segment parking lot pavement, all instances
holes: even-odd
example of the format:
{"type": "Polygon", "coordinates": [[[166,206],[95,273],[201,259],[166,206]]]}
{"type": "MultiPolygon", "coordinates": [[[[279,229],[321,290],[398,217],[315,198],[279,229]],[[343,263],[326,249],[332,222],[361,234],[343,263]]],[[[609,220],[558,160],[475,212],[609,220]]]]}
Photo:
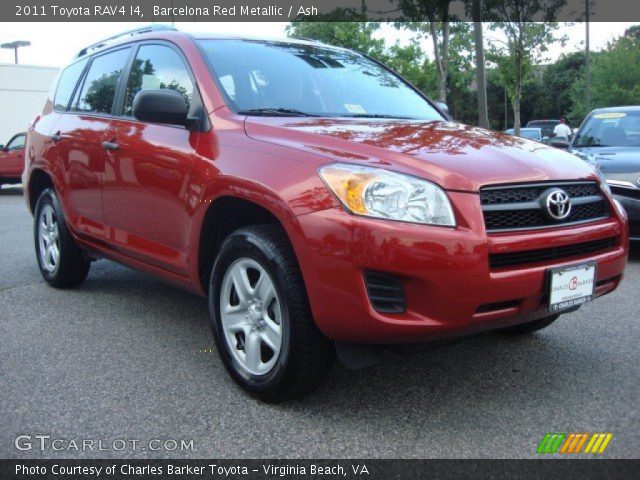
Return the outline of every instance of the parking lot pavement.
{"type": "Polygon", "coordinates": [[[514,338],[487,334],[433,347],[423,353],[407,355],[386,354],[381,364],[355,373],[338,365],[330,379],[314,396],[279,406],[265,405],[240,392],[227,375],[212,346],[206,301],[147,276],[104,260],[94,263],[87,281],[77,290],[59,291],[48,287],[39,276],[33,251],[31,220],[18,187],[0,189],[0,383],[0,458],[79,457],[341,457],[391,458],[454,457],[534,457],[537,444],[547,432],[613,432],[605,457],[637,457],[640,450],[640,306],[640,248],[633,252],[622,287],[616,292],[558,320],[553,326],[533,336],[514,338]],[[193,440],[193,450],[151,451],[147,449],[116,451],[122,445],[114,439],[130,441],[173,440],[193,440]],[[16,436],[39,434],[66,440],[57,444],[61,451],[41,450],[37,441],[29,451],[15,449],[16,436]],[[73,441],[102,440],[103,451],[73,449],[73,441]]]}

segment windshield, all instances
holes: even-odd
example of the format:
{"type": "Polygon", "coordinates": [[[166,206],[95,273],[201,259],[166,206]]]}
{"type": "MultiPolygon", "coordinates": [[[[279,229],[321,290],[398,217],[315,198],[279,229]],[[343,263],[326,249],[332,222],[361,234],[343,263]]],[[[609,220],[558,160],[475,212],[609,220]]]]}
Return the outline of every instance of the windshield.
{"type": "Polygon", "coordinates": [[[540,140],[541,138],[541,133],[539,129],[521,129],[520,134],[520,136],[524,138],[536,140],[540,140]]]}
{"type": "Polygon", "coordinates": [[[365,57],[352,52],[316,46],[275,42],[236,40],[200,40],[199,43],[219,84],[226,95],[230,107],[238,113],[253,115],[268,115],[342,117],[405,118],[427,120],[444,120],[440,113],[414,90],[393,73],[365,57]]]}
{"type": "Polygon", "coordinates": [[[541,129],[542,136],[548,137],[553,133],[555,126],[561,122],[558,120],[531,120],[527,125],[527,127],[536,127],[541,129]]]}
{"type": "Polygon", "coordinates": [[[640,110],[636,111],[618,112],[608,112],[596,113],[590,116],[578,133],[573,145],[575,147],[619,147],[640,146],[640,110]]]}

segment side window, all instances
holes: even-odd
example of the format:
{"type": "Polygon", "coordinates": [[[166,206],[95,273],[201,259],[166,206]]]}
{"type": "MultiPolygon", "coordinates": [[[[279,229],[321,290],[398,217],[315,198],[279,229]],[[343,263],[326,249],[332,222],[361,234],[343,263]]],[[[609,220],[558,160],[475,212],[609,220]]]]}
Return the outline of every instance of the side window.
{"type": "Polygon", "coordinates": [[[132,66],[125,93],[124,116],[133,116],[133,101],[137,93],[143,90],[160,89],[171,89],[176,91],[184,97],[189,111],[194,88],[186,66],[180,57],[172,48],[162,45],[143,45],[139,49],[132,66]]]}
{"type": "Polygon", "coordinates": [[[85,78],[79,98],[73,110],[82,112],[101,113],[107,114],[111,113],[112,106],[119,80],[121,76],[127,60],[132,48],[126,48],[99,56],[93,59],[88,72],[85,78]]]}
{"type": "Polygon", "coordinates": [[[26,135],[22,134],[16,136],[11,139],[9,143],[6,147],[7,150],[12,151],[23,149],[25,144],[25,136],[26,135]]]}
{"type": "Polygon", "coordinates": [[[76,85],[85,67],[88,60],[84,59],[69,66],[61,73],[58,82],[54,99],[54,108],[58,111],[65,111],[67,108],[76,85]]]}

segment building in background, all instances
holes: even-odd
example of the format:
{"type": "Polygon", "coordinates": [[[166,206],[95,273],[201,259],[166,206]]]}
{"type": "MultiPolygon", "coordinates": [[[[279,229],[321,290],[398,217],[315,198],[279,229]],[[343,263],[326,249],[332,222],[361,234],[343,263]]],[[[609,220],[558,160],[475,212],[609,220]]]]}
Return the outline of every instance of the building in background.
{"type": "Polygon", "coordinates": [[[60,69],[52,67],[6,64],[0,64],[0,144],[4,144],[16,133],[25,131],[28,125],[36,115],[42,112],[48,93],[60,69]]]}

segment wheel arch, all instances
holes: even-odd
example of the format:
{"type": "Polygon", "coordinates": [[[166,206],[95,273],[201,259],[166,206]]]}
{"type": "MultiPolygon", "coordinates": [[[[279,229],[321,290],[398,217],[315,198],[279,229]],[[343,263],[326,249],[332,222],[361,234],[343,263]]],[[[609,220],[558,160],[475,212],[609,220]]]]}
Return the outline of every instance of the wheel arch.
{"type": "Polygon", "coordinates": [[[28,196],[27,201],[28,206],[32,214],[35,212],[35,206],[40,195],[45,189],[50,188],[55,189],[55,185],[52,176],[44,170],[36,167],[30,174],[27,189],[28,196]]]}
{"type": "Polygon", "coordinates": [[[236,196],[228,195],[223,195],[211,201],[205,213],[199,230],[197,256],[197,278],[204,293],[208,294],[208,285],[214,260],[223,241],[229,233],[246,226],[258,224],[271,224],[280,227],[287,235],[287,239],[291,242],[286,226],[286,221],[269,209],[251,200],[236,196]]]}

